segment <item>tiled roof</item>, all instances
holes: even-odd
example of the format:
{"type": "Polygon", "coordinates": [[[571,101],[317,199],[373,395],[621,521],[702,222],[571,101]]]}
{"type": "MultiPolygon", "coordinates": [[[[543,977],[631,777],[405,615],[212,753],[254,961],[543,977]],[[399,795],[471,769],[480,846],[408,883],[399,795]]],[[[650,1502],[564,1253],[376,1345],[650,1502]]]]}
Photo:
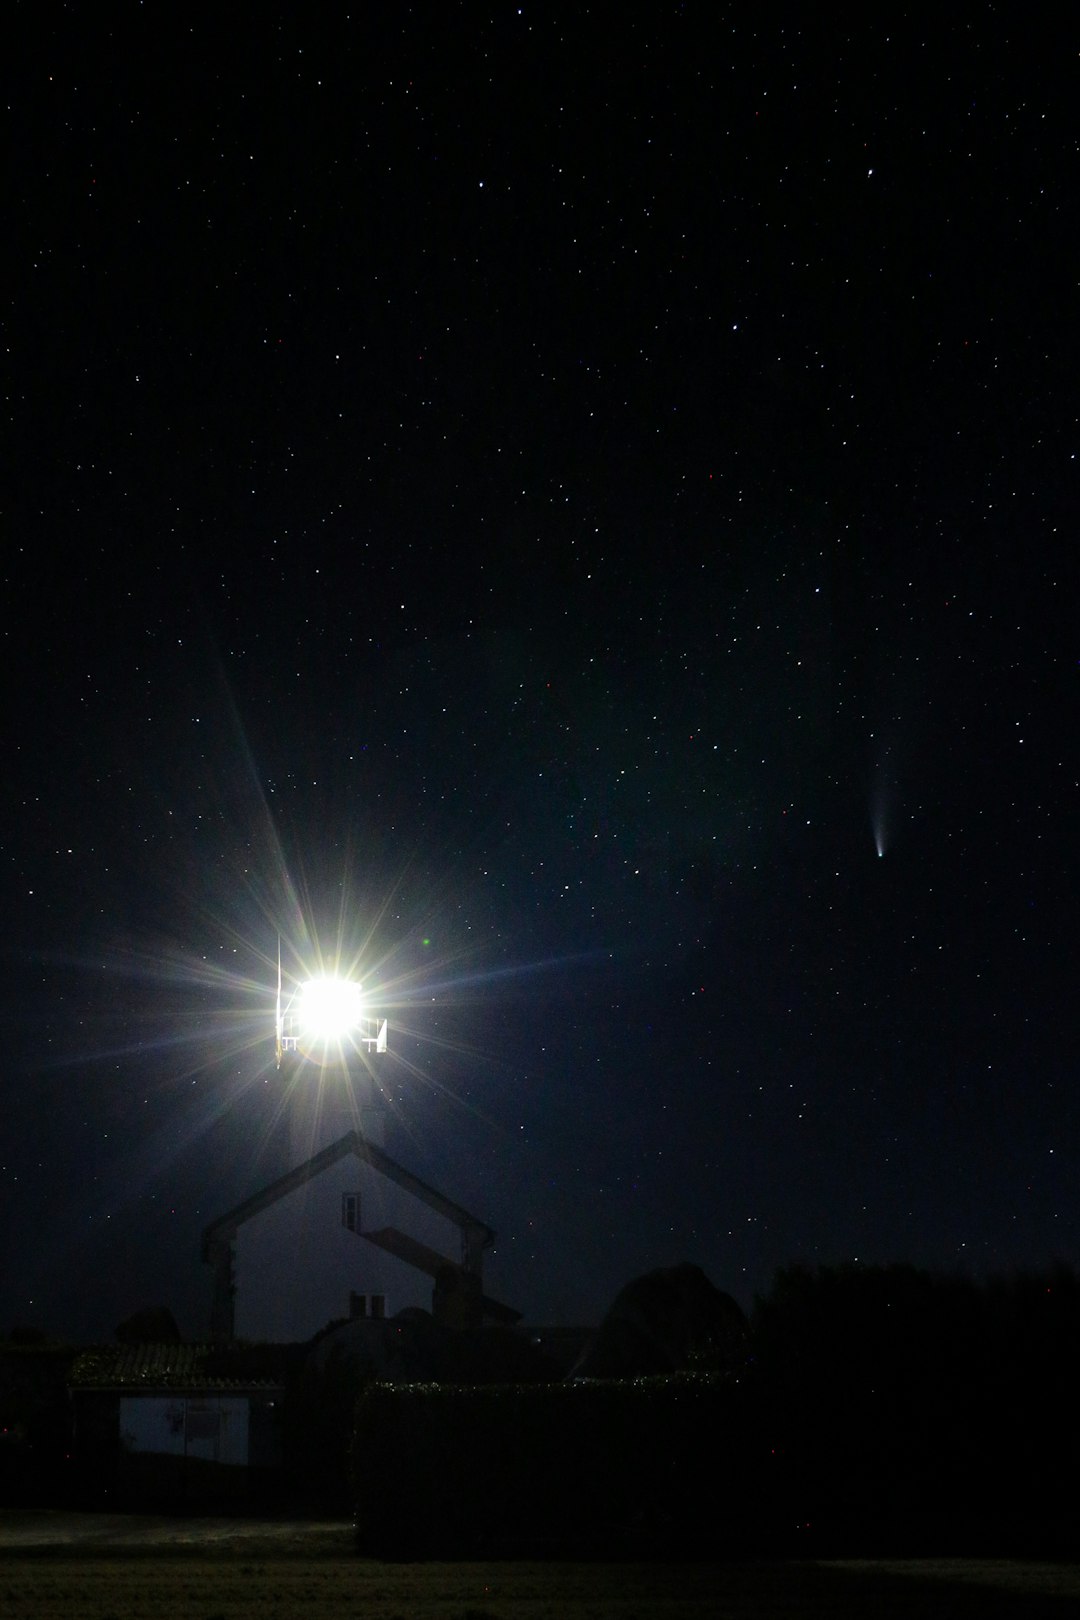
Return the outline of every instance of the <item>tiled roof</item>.
{"type": "Polygon", "coordinates": [[[134,1344],[96,1347],[82,1351],[73,1363],[68,1382],[73,1389],[146,1390],[221,1390],[270,1389],[282,1386],[286,1372],[286,1353],[278,1346],[233,1346],[174,1344],[134,1344]]]}

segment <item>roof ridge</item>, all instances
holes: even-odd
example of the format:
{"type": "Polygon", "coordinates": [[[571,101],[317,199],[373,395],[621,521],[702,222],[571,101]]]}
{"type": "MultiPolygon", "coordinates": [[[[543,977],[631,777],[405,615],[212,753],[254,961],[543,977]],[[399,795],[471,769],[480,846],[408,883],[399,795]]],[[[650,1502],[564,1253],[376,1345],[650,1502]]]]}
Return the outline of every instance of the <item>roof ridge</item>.
{"type": "Polygon", "coordinates": [[[480,1247],[486,1247],[495,1237],[493,1229],[415,1175],[357,1130],[352,1130],[224,1213],[203,1229],[202,1252],[204,1260],[209,1259],[214,1245],[224,1237],[230,1239],[240,1225],[349,1155],[354,1154],[461,1227],[471,1229],[480,1239],[480,1247]]]}

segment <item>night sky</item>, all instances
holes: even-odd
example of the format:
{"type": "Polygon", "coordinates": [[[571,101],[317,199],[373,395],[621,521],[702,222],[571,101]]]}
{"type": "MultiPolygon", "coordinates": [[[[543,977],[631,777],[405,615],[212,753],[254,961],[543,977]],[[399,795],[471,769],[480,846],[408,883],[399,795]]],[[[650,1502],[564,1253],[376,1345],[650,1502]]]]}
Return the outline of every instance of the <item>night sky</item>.
{"type": "Polygon", "coordinates": [[[287,977],[342,952],[390,1017],[390,1050],[377,1071],[396,1112],[389,1148],[410,1168],[499,1231],[485,1286],[536,1322],[595,1322],[623,1283],[651,1267],[691,1260],[747,1307],[781,1264],[900,1261],[979,1276],[1079,1259],[1080,1105],[1076,1090],[1077,43],[1029,13],[984,4],[912,14],[693,4],[224,6],[213,23],[186,7],[23,5],[8,44],[4,814],[4,1096],[0,1124],[0,1320],[92,1340],[142,1305],[169,1304],[187,1336],[206,1333],[209,1295],[198,1243],[204,1225],[287,1166],[272,1029],[279,931],[287,977]]]}

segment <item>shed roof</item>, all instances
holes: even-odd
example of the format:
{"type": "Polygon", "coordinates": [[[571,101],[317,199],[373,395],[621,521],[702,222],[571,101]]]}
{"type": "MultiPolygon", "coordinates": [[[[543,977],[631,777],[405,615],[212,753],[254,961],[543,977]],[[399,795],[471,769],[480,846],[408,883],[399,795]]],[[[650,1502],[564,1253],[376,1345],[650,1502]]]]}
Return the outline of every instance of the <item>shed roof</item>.
{"type": "Polygon", "coordinates": [[[230,1346],[186,1344],[133,1344],[85,1348],[76,1358],[67,1377],[72,1390],[108,1390],[132,1394],[272,1391],[283,1386],[287,1369],[287,1350],[277,1346],[230,1346]]]}

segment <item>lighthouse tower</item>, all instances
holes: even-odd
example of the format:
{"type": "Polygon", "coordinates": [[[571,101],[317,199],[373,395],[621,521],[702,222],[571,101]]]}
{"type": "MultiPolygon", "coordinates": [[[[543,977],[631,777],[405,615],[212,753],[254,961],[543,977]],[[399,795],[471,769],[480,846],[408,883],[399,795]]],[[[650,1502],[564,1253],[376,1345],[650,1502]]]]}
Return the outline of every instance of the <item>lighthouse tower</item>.
{"type": "Polygon", "coordinates": [[[277,1176],[215,1220],[203,1233],[203,1253],[213,1272],[211,1337],[283,1343],[304,1342],[332,1323],[361,1336],[374,1365],[391,1352],[384,1325],[404,1310],[428,1311],[448,1327],[479,1327],[485,1319],[512,1322],[518,1315],[483,1294],[482,1255],[495,1236],[489,1227],[393,1158],[384,1144],[387,1110],[377,1076],[381,1053],[387,1050],[387,1021],[370,1014],[358,984],[324,977],[301,983],[284,999],[279,968],[276,1043],[281,1114],[287,1119],[289,1165],[277,1176]]]}
{"type": "Polygon", "coordinates": [[[354,1130],[367,1142],[381,1148],[386,1148],[387,1109],[376,1076],[362,1060],[341,1060],[333,1064],[319,1065],[300,1058],[283,1062],[281,1074],[286,1090],[284,1101],[289,1121],[289,1154],[291,1167],[301,1163],[354,1130]]]}
{"type": "Polygon", "coordinates": [[[301,983],[283,1006],[279,955],[276,1043],[277,1064],[285,1089],[284,1105],[289,1119],[289,1148],[292,1164],[299,1164],[353,1130],[376,1147],[385,1147],[386,1109],[373,1061],[387,1050],[387,1020],[370,1014],[360,985],[350,980],[323,975],[301,983]]]}

